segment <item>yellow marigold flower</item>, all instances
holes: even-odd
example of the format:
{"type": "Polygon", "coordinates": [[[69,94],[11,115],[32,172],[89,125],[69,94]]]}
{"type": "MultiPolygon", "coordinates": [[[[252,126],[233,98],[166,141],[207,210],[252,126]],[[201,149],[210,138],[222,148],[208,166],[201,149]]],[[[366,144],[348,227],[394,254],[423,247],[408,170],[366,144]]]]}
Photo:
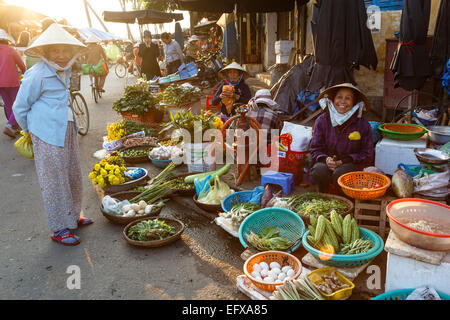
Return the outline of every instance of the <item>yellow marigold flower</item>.
{"type": "Polygon", "coordinates": [[[89,178],[92,179],[96,178],[97,177],[97,173],[95,172],[90,172],[89,174],[89,178]]]}
{"type": "Polygon", "coordinates": [[[95,171],[99,171],[101,168],[102,167],[98,164],[95,164],[94,169],[95,171]]]}

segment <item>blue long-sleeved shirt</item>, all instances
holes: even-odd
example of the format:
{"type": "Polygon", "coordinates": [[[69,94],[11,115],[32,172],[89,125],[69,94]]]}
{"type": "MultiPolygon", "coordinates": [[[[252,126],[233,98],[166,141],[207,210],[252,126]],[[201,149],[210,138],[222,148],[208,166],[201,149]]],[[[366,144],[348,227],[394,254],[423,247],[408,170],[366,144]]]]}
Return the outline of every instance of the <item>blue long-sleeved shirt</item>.
{"type": "Polygon", "coordinates": [[[68,120],[68,106],[70,98],[69,83],[70,85],[70,68],[68,71],[65,81],[59,76],[53,68],[43,61],[40,61],[31,68],[25,73],[13,107],[13,111],[17,122],[24,132],[31,132],[40,139],[49,144],[63,147],[65,142],[65,137],[68,120]]]}

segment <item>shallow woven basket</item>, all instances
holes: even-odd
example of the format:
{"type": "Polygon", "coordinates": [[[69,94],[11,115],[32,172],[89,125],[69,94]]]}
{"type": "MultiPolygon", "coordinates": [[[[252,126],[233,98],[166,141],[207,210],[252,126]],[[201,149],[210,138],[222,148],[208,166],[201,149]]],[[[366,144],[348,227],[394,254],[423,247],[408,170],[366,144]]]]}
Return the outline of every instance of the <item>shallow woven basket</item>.
{"type": "MultiPolygon", "coordinates": [[[[129,164],[135,164],[147,162],[150,162],[150,158],[149,160],[148,155],[142,155],[144,156],[134,157],[129,157],[123,156],[124,161],[129,164]]],[[[137,146],[124,148],[119,151],[122,152],[126,150],[136,149],[134,150],[144,150],[155,146],[151,145],[140,145],[142,146],[137,146]]]]}
{"type": "Polygon", "coordinates": [[[218,205],[212,204],[208,204],[202,203],[197,200],[197,194],[195,193],[193,197],[193,200],[196,205],[200,208],[208,212],[217,213],[221,211],[222,209],[221,204],[216,204],[218,205]]]}
{"type": "MultiPolygon", "coordinates": [[[[106,193],[104,194],[109,194],[116,193],[129,190],[135,188],[135,187],[145,183],[146,180],[148,180],[148,170],[144,168],[142,168],[146,173],[144,176],[138,179],[117,185],[108,185],[102,189],[106,193]]],[[[132,169],[136,169],[139,167],[128,167],[127,169],[132,170],[132,169]]]]}
{"type": "MultiPolygon", "coordinates": [[[[194,184],[192,189],[173,189],[173,191],[170,196],[192,196],[197,193],[196,192],[194,184]]],[[[169,180],[172,180],[183,177],[184,178],[187,176],[192,175],[192,173],[187,173],[178,175],[169,180]]]]}
{"type": "Polygon", "coordinates": [[[384,195],[391,184],[391,180],[386,176],[382,174],[371,172],[360,171],[356,171],[345,174],[339,177],[338,183],[344,193],[348,196],[355,199],[366,200],[376,199],[384,195]],[[370,188],[376,185],[377,183],[383,186],[375,189],[367,190],[363,190],[360,188],[370,188]]]}
{"type": "Polygon", "coordinates": [[[151,248],[164,246],[172,243],[181,238],[181,236],[186,226],[179,220],[173,218],[159,217],[158,220],[161,220],[170,225],[175,227],[176,234],[162,240],[146,241],[138,241],[130,239],[127,234],[130,227],[140,222],[152,219],[146,218],[137,220],[130,223],[124,228],[123,232],[123,236],[126,241],[131,245],[146,248],[151,248]]]}
{"type": "MultiPolygon", "coordinates": [[[[162,209],[163,208],[161,208],[154,210],[148,214],[132,217],[126,217],[116,216],[109,214],[105,211],[104,210],[102,204],[100,204],[100,209],[104,217],[114,223],[124,225],[136,220],[139,220],[144,218],[155,217],[159,215],[162,209]]],[[[139,192],[125,191],[126,192],[121,192],[110,195],[113,198],[115,198],[122,201],[125,200],[130,200],[140,194],[139,192]]]]}
{"type": "Polygon", "coordinates": [[[282,266],[289,264],[295,272],[293,279],[297,279],[300,275],[302,271],[302,265],[299,259],[292,255],[288,253],[277,251],[266,251],[264,252],[258,253],[248,258],[245,263],[243,269],[244,273],[252,282],[255,286],[263,290],[270,291],[276,290],[276,286],[282,285],[284,283],[277,283],[273,282],[267,283],[254,278],[251,274],[253,270],[253,265],[265,261],[268,265],[272,262],[278,262],[282,266]]]}

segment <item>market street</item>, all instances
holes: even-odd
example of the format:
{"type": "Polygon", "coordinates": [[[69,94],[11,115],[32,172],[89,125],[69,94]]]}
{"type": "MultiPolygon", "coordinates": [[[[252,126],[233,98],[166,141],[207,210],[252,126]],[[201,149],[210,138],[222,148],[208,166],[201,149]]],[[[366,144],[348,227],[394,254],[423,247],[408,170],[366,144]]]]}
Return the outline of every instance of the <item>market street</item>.
{"type": "MultiPolygon", "coordinates": [[[[122,95],[126,79],[118,79],[112,69],[107,78],[105,88],[106,92],[98,104],[94,104],[86,75],[82,79],[82,92],[88,104],[90,115],[90,127],[88,135],[79,139],[83,181],[83,208],[86,216],[94,219],[94,224],[76,232],[81,238],[81,244],[74,247],[66,247],[51,241],[40,190],[33,160],[22,157],[13,147],[14,140],[3,134],[0,139],[0,160],[2,167],[0,174],[2,201],[0,243],[2,250],[0,257],[0,299],[196,299],[249,299],[236,289],[236,277],[242,273],[241,244],[210,221],[173,201],[169,202],[163,210],[161,216],[175,217],[183,221],[187,227],[181,240],[169,246],[151,249],[141,249],[128,245],[123,239],[122,233],[123,227],[111,223],[103,217],[99,209],[99,200],[87,175],[96,161],[92,154],[101,148],[107,124],[121,118],[113,109],[111,104],[122,95]],[[77,282],[73,280],[78,271],[80,275],[80,289],[76,289],[77,282]]],[[[4,126],[6,122],[3,116],[0,125],[4,126]]]]}

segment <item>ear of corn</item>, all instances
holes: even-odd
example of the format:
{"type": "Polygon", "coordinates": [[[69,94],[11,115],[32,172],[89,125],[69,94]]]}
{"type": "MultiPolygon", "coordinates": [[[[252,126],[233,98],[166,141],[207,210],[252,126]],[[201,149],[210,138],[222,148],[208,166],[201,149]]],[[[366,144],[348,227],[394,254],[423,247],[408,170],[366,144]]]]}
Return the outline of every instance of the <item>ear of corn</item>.
{"type": "Polygon", "coordinates": [[[343,233],[342,237],[343,241],[343,244],[347,244],[351,242],[352,236],[352,230],[351,226],[352,222],[352,218],[350,214],[347,214],[343,220],[343,233]]]}

